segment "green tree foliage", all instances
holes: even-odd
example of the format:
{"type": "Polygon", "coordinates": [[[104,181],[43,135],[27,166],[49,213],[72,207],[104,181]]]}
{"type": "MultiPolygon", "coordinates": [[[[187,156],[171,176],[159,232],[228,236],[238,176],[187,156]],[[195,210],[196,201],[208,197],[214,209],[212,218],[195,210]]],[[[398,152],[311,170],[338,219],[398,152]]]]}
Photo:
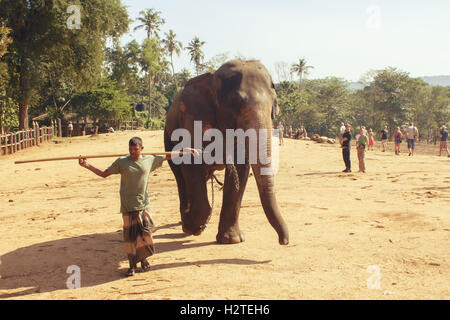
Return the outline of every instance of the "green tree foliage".
{"type": "MultiPolygon", "coordinates": [[[[179,56],[183,47],[182,43],[180,41],[176,40],[176,34],[172,31],[174,30],[169,30],[169,32],[165,34],[165,39],[163,39],[163,43],[166,50],[169,55],[172,74],[172,78],[174,78],[175,72],[173,62],[173,56],[175,53],[178,57],[179,56]]],[[[176,86],[176,81],[175,84],[176,86]]]]}
{"type": "Polygon", "coordinates": [[[161,43],[155,39],[146,39],[142,45],[141,54],[141,64],[142,68],[148,75],[149,100],[148,99],[149,111],[149,120],[152,116],[156,116],[160,113],[157,105],[155,105],[152,99],[152,90],[155,82],[161,82],[163,72],[168,70],[168,64],[164,56],[164,50],[161,46],[161,43]]]}
{"type": "Polygon", "coordinates": [[[125,91],[119,88],[116,82],[108,79],[103,79],[100,86],[95,89],[77,93],[74,96],[71,103],[73,111],[77,113],[80,118],[90,117],[95,123],[99,120],[105,120],[128,119],[131,117],[131,112],[130,101],[125,91]]]}
{"type": "MultiPolygon", "coordinates": [[[[0,134],[7,132],[14,128],[18,126],[18,118],[17,107],[12,99],[8,97],[7,85],[9,78],[7,71],[7,63],[0,61],[0,134]]],[[[11,30],[5,26],[3,22],[0,25],[0,60],[7,52],[8,46],[12,40],[9,35],[11,30]]]]}
{"type": "Polygon", "coordinates": [[[110,79],[115,81],[119,86],[127,92],[127,94],[135,99],[139,94],[139,90],[140,80],[139,76],[141,52],[140,45],[134,40],[122,47],[116,41],[112,47],[106,49],[106,60],[105,58],[107,72],[110,79]]]}
{"type": "Polygon", "coordinates": [[[86,0],[82,1],[66,0],[0,0],[0,18],[6,19],[6,23],[12,30],[12,41],[7,59],[12,85],[15,89],[14,99],[19,103],[19,123],[21,128],[28,127],[28,106],[38,100],[38,91],[48,68],[59,70],[62,81],[67,83],[69,79],[79,84],[94,85],[101,71],[103,60],[103,49],[108,38],[117,37],[127,31],[129,22],[127,10],[119,0],[86,0]],[[69,29],[67,21],[71,16],[66,11],[71,4],[79,6],[81,14],[81,29],[69,29]]]}
{"type": "Polygon", "coordinates": [[[356,128],[363,125],[377,132],[386,124],[391,132],[398,126],[405,129],[409,122],[414,122],[422,133],[422,138],[430,140],[437,137],[439,127],[450,122],[450,87],[431,87],[421,79],[409,77],[408,73],[392,68],[368,72],[363,78],[364,89],[354,91],[350,90],[347,82],[338,78],[330,78],[311,80],[303,80],[302,90],[298,91],[294,82],[284,81],[276,85],[278,100],[281,111],[275,122],[281,121],[286,125],[292,125],[295,129],[304,124],[309,133],[317,133],[322,135],[335,136],[341,123],[349,123],[356,128]]]}

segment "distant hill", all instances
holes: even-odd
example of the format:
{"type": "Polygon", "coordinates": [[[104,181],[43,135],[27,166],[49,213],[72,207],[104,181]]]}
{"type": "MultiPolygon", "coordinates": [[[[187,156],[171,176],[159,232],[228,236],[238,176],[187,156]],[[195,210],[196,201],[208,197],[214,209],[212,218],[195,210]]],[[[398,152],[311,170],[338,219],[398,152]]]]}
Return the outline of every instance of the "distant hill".
{"type": "Polygon", "coordinates": [[[441,75],[443,76],[429,76],[421,77],[424,81],[428,83],[432,86],[450,86],[450,76],[446,75],[441,75]]]}
{"type": "MultiPolygon", "coordinates": [[[[450,86],[450,75],[444,75],[440,76],[429,76],[419,77],[422,79],[426,82],[431,86],[450,86]]],[[[350,89],[355,90],[359,90],[364,88],[364,86],[358,82],[351,82],[349,86],[350,89]]]]}

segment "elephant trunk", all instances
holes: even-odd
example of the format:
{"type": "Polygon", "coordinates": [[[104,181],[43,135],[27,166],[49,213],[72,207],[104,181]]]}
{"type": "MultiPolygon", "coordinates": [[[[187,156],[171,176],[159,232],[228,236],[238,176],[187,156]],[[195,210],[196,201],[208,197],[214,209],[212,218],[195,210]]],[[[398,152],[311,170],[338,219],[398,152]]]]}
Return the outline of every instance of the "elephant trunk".
{"type": "Polygon", "coordinates": [[[273,175],[265,175],[261,174],[261,166],[257,164],[251,166],[255,177],[258,189],[261,202],[266,216],[269,222],[276,231],[279,237],[279,243],[282,245],[287,245],[289,242],[289,234],[287,225],[284,220],[280,213],[280,209],[279,209],[275,195],[274,186],[274,179],[273,175]]]}
{"type": "Polygon", "coordinates": [[[272,138],[271,129],[265,129],[266,135],[259,135],[258,139],[259,149],[263,148],[263,151],[259,150],[258,160],[256,164],[252,164],[252,168],[259,192],[260,200],[267,218],[269,222],[276,231],[279,237],[279,243],[286,246],[289,242],[289,234],[287,225],[281,215],[279,207],[276,199],[274,185],[274,163],[279,160],[273,158],[279,155],[272,152],[272,138]]]}

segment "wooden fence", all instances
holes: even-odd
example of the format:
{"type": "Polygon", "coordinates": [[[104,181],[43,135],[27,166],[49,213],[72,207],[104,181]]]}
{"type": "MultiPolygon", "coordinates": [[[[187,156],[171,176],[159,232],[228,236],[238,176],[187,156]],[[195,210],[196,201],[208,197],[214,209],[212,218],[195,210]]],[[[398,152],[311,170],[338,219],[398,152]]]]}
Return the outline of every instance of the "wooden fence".
{"type": "Polygon", "coordinates": [[[138,121],[134,120],[132,121],[122,121],[118,122],[118,129],[119,131],[124,130],[136,130],[138,127],[138,121]]]}
{"type": "Polygon", "coordinates": [[[52,121],[52,125],[49,127],[42,127],[40,128],[36,122],[33,122],[33,128],[26,130],[16,132],[2,135],[0,137],[0,155],[5,155],[12,154],[30,147],[36,146],[42,143],[52,140],[55,135],[56,131],[56,123],[52,121]]]}

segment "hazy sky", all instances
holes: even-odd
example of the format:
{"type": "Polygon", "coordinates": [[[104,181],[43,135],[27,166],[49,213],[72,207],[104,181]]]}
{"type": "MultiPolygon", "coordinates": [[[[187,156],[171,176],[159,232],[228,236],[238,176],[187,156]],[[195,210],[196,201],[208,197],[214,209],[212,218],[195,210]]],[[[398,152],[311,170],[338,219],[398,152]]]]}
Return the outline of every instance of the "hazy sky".
{"type": "MultiPolygon", "coordinates": [[[[152,8],[161,11],[166,23],[162,28],[162,35],[170,29],[174,30],[178,38],[185,46],[195,35],[205,42],[204,51],[206,60],[220,53],[227,53],[232,58],[237,55],[260,60],[269,69],[276,81],[275,62],[285,62],[290,65],[303,56],[313,68],[308,78],[319,78],[329,76],[338,76],[355,82],[368,70],[393,66],[408,72],[414,77],[430,75],[450,75],[450,0],[444,0],[290,0],[123,0],[129,11],[131,18],[135,19],[141,10],[152,8]]],[[[186,50],[175,62],[176,72],[185,67],[193,69],[186,50]]],[[[129,34],[122,39],[124,44],[134,38],[140,42],[146,37],[145,31],[133,32],[134,22],[129,34]]]]}

